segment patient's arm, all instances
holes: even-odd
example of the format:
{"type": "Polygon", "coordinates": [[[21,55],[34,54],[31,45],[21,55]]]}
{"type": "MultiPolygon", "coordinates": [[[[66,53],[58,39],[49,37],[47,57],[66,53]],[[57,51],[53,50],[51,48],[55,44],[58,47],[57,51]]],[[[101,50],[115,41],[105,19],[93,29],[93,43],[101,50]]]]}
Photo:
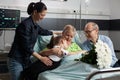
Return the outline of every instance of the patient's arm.
{"type": "Polygon", "coordinates": [[[52,49],[49,49],[41,51],[38,53],[43,56],[48,56],[53,54],[52,51],[52,49]]]}
{"type": "Polygon", "coordinates": [[[62,53],[60,48],[54,48],[50,49],[44,50],[38,53],[41,55],[44,56],[54,55],[61,56],[62,53]]]}
{"type": "Polygon", "coordinates": [[[82,51],[70,52],[69,51],[69,55],[78,54],[86,54],[88,52],[85,50],[80,50],[82,51]]]}

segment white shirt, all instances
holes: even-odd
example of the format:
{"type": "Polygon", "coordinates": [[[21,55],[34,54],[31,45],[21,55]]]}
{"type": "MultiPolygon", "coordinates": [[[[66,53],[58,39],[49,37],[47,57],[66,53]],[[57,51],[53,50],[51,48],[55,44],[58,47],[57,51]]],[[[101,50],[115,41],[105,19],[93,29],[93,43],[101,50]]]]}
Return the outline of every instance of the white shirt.
{"type": "MultiPolygon", "coordinates": [[[[61,60],[62,58],[63,57],[59,57],[55,55],[50,55],[49,58],[54,61],[57,62],[61,60]]],[[[68,51],[67,51],[62,48],[61,51],[62,51],[64,56],[67,55],[68,55],[68,51]]],[[[60,48],[60,46],[54,46],[54,48],[60,48]]]]}

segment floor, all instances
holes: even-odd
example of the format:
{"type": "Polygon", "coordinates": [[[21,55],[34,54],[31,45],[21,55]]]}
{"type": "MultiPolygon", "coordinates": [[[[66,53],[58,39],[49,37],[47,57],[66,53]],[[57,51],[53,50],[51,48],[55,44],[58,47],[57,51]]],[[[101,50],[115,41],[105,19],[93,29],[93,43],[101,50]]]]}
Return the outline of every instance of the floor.
{"type": "Polygon", "coordinates": [[[0,80],[10,80],[10,76],[8,72],[7,63],[7,53],[3,54],[4,53],[0,53],[0,80]]]}
{"type": "Polygon", "coordinates": [[[114,77],[105,78],[101,79],[96,79],[99,80],[120,80],[120,76],[116,76],[114,77]]]}
{"type": "Polygon", "coordinates": [[[4,73],[0,74],[0,80],[10,80],[10,76],[9,73],[4,73]]]}

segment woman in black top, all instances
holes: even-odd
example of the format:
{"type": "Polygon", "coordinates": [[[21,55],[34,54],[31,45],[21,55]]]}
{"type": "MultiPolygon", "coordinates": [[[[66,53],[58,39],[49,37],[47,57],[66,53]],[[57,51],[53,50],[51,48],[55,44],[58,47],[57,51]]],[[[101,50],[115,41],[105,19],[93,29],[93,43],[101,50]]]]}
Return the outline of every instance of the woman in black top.
{"type": "MultiPolygon", "coordinates": [[[[33,48],[37,39],[38,35],[50,35],[54,34],[52,32],[41,28],[37,23],[37,21],[42,20],[46,14],[47,8],[45,4],[41,2],[36,2],[38,3],[30,3],[28,7],[27,12],[30,16],[19,24],[19,25],[16,29],[14,41],[12,45],[12,47],[8,55],[9,58],[8,63],[8,67],[11,74],[12,80],[18,80],[20,79],[20,75],[21,71],[27,67],[31,64],[30,57],[32,55],[39,59],[39,60],[45,64],[45,65],[50,66],[52,65],[52,61],[47,57],[39,55],[38,53],[33,50],[33,48]]],[[[52,52],[57,53],[58,51],[58,49],[53,49],[55,50],[50,50],[49,53],[54,53],[52,52]]]]}

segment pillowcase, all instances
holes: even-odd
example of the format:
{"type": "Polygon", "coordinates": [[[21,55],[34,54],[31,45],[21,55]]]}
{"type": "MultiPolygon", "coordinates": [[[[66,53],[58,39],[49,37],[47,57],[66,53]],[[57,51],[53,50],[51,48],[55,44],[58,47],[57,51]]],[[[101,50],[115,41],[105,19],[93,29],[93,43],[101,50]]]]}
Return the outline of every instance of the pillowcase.
{"type": "Polygon", "coordinates": [[[53,35],[48,35],[50,36],[38,36],[38,38],[34,47],[34,51],[39,52],[46,48],[47,44],[49,43],[52,36],[53,35]]]}
{"type": "Polygon", "coordinates": [[[73,43],[74,42],[80,46],[81,49],[82,47],[82,43],[80,35],[80,33],[81,32],[77,31],[73,39],[73,43]]]}

